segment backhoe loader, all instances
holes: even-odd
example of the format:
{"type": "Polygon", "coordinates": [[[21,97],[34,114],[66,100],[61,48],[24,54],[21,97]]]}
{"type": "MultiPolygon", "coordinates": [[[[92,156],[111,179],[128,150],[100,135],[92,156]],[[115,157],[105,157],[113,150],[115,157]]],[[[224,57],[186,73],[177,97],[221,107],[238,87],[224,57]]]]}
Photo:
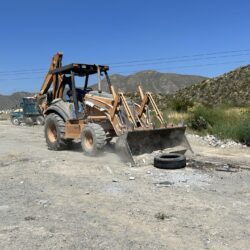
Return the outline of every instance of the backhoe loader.
{"type": "Polygon", "coordinates": [[[134,156],[155,151],[182,145],[188,148],[189,146],[185,136],[185,126],[171,126],[167,125],[150,92],[144,92],[140,86],[138,88],[140,96],[140,103],[136,103],[131,100],[128,100],[122,92],[116,91],[110,80],[108,73],[109,67],[105,65],[96,65],[73,63],[62,67],[62,53],[58,53],[53,56],[50,67],[40,91],[37,95],[37,99],[40,107],[45,117],[45,136],[47,145],[50,150],[60,150],[68,148],[74,139],[80,139],[83,151],[88,155],[96,155],[106,144],[114,138],[116,138],[116,142],[115,147],[120,156],[125,160],[135,164],[134,156]],[[94,75],[97,75],[97,90],[93,90],[89,85],[89,78],[94,75]],[[82,87],[76,87],[76,77],[83,77],[83,82],[82,87]],[[152,119],[152,112],[159,121],[160,127],[156,128],[152,119]],[[109,90],[109,93],[102,91],[102,86],[105,80],[109,90]]]}

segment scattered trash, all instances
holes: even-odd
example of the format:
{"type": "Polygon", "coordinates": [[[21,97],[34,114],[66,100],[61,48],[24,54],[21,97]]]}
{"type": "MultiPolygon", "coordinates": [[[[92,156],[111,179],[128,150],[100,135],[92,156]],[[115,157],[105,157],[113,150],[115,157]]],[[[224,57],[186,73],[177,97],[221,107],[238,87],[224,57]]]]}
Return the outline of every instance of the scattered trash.
{"type": "Polygon", "coordinates": [[[231,165],[225,164],[227,165],[216,167],[218,168],[215,168],[216,171],[229,172],[239,172],[239,169],[234,168],[233,169],[231,165]]]}
{"type": "Polygon", "coordinates": [[[132,167],[132,163],[130,161],[129,163],[128,161],[127,166],[131,168],[132,167]]]}
{"type": "Polygon", "coordinates": [[[24,218],[26,221],[29,221],[37,219],[33,216],[28,216],[24,218]]]}
{"type": "Polygon", "coordinates": [[[159,220],[169,219],[173,217],[173,215],[166,215],[166,214],[162,212],[159,212],[155,214],[155,218],[157,218],[159,220]]]}
{"type": "Polygon", "coordinates": [[[49,204],[49,200],[40,200],[37,202],[39,205],[43,205],[43,207],[47,207],[49,204]]]}
{"type": "Polygon", "coordinates": [[[174,183],[175,182],[164,181],[162,182],[156,183],[154,184],[158,187],[169,187],[173,185],[174,183]]]}
{"type": "Polygon", "coordinates": [[[111,174],[113,174],[113,173],[112,169],[108,166],[105,166],[106,170],[111,174]]]}

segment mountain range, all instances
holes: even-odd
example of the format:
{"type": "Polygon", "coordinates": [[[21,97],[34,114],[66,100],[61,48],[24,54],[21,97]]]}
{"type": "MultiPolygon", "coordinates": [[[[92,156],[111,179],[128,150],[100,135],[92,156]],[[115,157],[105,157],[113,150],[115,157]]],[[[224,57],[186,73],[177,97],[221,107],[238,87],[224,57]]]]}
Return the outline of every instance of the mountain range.
{"type": "Polygon", "coordinates": [[[21,99],[24,97],[33,96],[34,94],[27,92],[16,92],[10,95],[1,95],[0,93],[0,110],[13,109],[17,107],[19,107],[21,99]]]}
{"type": "MultiPolygon", "coordinates": [[[[160,93],[163,94],[173,94],[178,90],[196,83],[200,82],[206,78],[201,76],[189,75],[185,75],[169,73],[161,73],[156,71],[148,70],[146,71],[142,71],[135,74],[130,75],[126,76],[116,74],[110,75],[110,79],[115,88],[121,91],[128,92],[132,92],[137,91],[137,86],[140,84],[145,91],[150,91],[156,94],[160,93]]],[[[19,105],[22,98],[26,96],[33,96],[35,93],[23,92],[16,92],[9,96],[5,95],[0,95],[0,110],[14,108],[19,105]]],[[[102,89],[107,92],[107,84],[103,84],[104,88],[102,89]]],[[[90,86],[95,89],[97,88],[97,84],[90,86]]]]}
{"type": "MultiPolygon", "coordinates": [[[[111,83],[120,91],[129,92],[133,92],[137,91],[138,85],[141,85],[145,91],[149,91],[156,94],[160,93],[163,94],[172,94],[181,89],[196,83],[198,83],[208,78],[194,75],[186,75],[170,73],[163,73],[151,70],[147,70],[145,71],[141,71],[137,73],[126,76],[121,75],[117,74],[114,74],[110,76],[111,83]]],[[[107,92],[107,84],[103,84],[103,90],[107,92]]],[[[92,86],[96,89],[97,85],[92,86]]]]}

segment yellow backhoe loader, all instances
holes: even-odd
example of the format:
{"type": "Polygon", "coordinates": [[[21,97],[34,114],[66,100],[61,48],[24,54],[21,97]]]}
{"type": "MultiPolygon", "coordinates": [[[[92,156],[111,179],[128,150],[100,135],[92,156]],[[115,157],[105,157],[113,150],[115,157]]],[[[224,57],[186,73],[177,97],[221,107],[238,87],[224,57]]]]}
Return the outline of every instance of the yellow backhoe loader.
{"type": "Polygon", "coordinates": [[[185,126],[168,126],[164,120],[150,92],[144,92],[139,86],[140,103],[136,103],[131,100],[127,100],[123,92],[117,92],[111,83],[108,73],[109,67],[101,65],[94,65],[73,63],[62,67],[62,53],[56,53],[53,58],[50,67],[40,91],[37,95],[39,105],[45,117],[45,137],[49,149],[54,150],[59,150],[66,149],[74,139],[80,139],[83,151],[88,155],[95,155],[111,140],[115,137],[117,138],[115,147],[118,153],[126,160],[134,164],[134,156],[155,151],[182,145],[187,148],[190,148],[185,136],[185,126]],[[89,87],[89,78],[94,75],[97,75],[98,89],[94,90],[89,87]],[[160,127],[156,128],[152,120],[152,112],[159,121],[160,127]],[[76,87],[76,77],[83,77],[83,83],[81,87],[76,87]],[[102,86],[105,80],[109,90],[109,93],[102,91],[102,86]]]}

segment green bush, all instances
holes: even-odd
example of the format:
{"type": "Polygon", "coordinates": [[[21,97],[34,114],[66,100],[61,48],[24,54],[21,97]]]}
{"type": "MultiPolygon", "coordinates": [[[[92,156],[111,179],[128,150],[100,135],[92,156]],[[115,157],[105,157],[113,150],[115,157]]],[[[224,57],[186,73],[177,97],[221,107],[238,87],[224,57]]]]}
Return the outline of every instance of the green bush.
{"type": "Polygon", "coordinates": [[[188,121],[189,126],[193,129],[198,130],[202,130],[211,128],[214,125],[222,118],[222,110],[218,109],[219,108],[215,109],[211,107],[207,107],[200,104],[199,104],[190,109],[189,112],[190,110],[190,115],[188,121]]]}
{"type": "Polygon", "coordinates": [[[248,111],[247,113],[245,113],[243,118],[240,121],[237,127],[237,136],[236,136],[239,142],[246,143],[244,144],[250,145],[250,115],[248,111]]]}
{"type": "Polygon", "coordinates": [[[193,107],[194,103],[188,99],[186,98],[177,97],[173,98],[173,99],[171,103],[171,108],[176,111],[179,112],[187,112],[188,108],[193,107]]]}
{"type": "Polygon", "coordinates": [[[188,120],[188,124],[192,129],[200,131],[207,132],[216,136],[222,139],[232,139],[239,142],[250,144],[250,108],[245,108],[244,112],[239,109],[230,109],[230,107],[224,106],[211,107],[207,106],[200,105],[196,105],[188,112],[190,112],[188,120]]]}

